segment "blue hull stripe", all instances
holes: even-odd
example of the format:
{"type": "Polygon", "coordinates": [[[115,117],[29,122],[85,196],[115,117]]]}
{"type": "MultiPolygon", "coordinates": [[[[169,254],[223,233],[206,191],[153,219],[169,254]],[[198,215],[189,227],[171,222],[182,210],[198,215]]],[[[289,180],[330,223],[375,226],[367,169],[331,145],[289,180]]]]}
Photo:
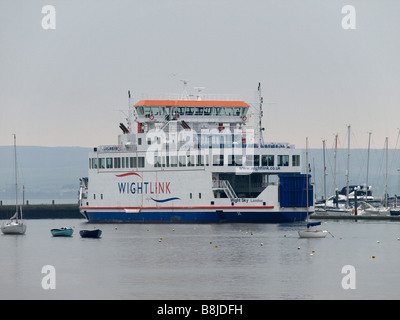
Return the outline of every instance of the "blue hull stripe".
{"type": "Polygon", "coordinates": [[[156,211],[132,213],[127,213],[124,211],[93,211],[91,210],[87,211],[81,210],[82,214],[91,222],[114,222],[149,223],[219,223],[223,222],[230,223],[278,223],[287,222],[304,221],[307,215],[306,211],[302,212],[259,212],[241,212],[209,211],[165,212],[156,211]]]}

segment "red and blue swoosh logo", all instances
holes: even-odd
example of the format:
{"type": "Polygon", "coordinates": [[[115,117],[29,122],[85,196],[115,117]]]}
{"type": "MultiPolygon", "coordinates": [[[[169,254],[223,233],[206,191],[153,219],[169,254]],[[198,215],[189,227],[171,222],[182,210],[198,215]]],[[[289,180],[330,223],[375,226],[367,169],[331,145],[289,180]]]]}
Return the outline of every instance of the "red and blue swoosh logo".
{"type": "Polygon", "coordinates": [[[163,203],[175,200],[180,200],[180,198],[176,197],[169,198],[162,200],[158,200],[151,197],[152,200],[158,203],[163,203]]]}
{"type": "Polygon", "coordinates": [[[132,172],[128,172],[130,173],[119,174],[121,175],[116,175],[116,177],[124,177],[134,175],[132,176],[137,176],[141,178],[142,178],[141,175],[137,174],[139,173],[132,172]]]}

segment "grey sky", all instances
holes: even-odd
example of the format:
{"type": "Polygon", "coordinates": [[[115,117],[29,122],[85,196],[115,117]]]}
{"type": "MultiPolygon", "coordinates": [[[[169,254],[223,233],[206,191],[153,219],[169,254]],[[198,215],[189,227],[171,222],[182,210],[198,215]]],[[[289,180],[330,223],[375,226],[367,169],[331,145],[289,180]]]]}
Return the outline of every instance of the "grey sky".
{"type": "Polygon", "coordinates": [[[385,136],[389,137],[390,146],[394,147],[400,122],[400,2],[396,0],[329,1],[247,0],[142,0],[138,1],[116,0],[71,0],[67,1],[49,0],[0,0],[0,145],[12,145],[12,133],[16,133],[20,145],[63,146],[93,146],[116,143],[123,117],[119,110],[128,107],[127,90],[131,90],[136,102],[143,93],[180,93],[182,89],[181,79],[189,79],[189,90],[196,86],[204,86],[206,93],[240,94],[247,102],[253,102],[258,83],[262,83],[264,100],[277,103],[265,107],[266,140],[292,142],[301,148],[305,146],[305,137],[309,137],[310,147],[320,147],[322,138],[328,139],[327,146],[332,144],[334,132],[339,134],[343,148],[346,142],[347,124],[351,124],[354,136],[353,145],[360,148],[367,147],[367,131],[373,131],[373,147],[383,148],[385,136]],[[52,4],[56,9],[56,30],[44,30],[41,25],[43,5],[52,4]],[[356,8],[356,30],[342,29],[342,7],[349,4],[356,8]]]}

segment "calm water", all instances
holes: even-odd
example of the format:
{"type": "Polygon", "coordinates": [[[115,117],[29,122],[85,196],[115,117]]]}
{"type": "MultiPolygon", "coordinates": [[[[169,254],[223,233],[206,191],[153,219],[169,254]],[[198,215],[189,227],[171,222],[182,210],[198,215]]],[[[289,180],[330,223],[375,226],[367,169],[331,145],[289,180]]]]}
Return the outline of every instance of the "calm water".
{"type": "Polygon", "coordinates": [[[0,299],[20,298],[25,299],[400,299],[400,224],[396,222],[371,222],[329,221],[323,222],[323,228],[329,230],[335,237],[329,235],[324,239],[299,239],[296,231],[302,227],[297,224],[265,224],[179,225],[89,224],[82,220],[27,220],[28,229],[25,236],[0,235],[0,299]],[[356,289],[343,290],[341,283],[344,276],[341,269],[344,265],[353,265],[356,272],[356,289]],[[44,276],[41,271],[44,265],[53,265],[56,271],[56,289],[43,289],[41,283],[44,276]],[[52,238],[49,229],[72,225],[76,228],[72,238],[52,238]],[[99,226],[103,231],[102,239],[81,239],[78,230],[99,226]]]}

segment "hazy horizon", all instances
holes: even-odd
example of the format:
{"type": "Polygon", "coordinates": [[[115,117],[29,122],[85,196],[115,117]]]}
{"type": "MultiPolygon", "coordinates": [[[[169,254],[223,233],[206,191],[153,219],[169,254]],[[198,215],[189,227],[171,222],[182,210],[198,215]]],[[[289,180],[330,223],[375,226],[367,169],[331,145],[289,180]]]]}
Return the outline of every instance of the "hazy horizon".
{"type": "Polygon", "coordinates": [[[378,147],[383,145],[385,137],[389,137],[393,147],[399,129],[400,83],[400,2],[395,0],[372,1],[354,0],[350,3],[342,0],[318,1],[195,0],[191,1],[177,0],[154,1],[130,0],[109,1],[101,0],[70,1],[54,0],[50,4],[54,9],[54,30],[45,28],[51,17],[43,9],[50,3],[38,0],[25,1],[2,0],[0,4],[0,109],[0,145],[12,145],[12,133],[17,133],[19,145],[91,147],[116,143],[119,123],[126,120],[123,111],[128,109],[128,90],[132,90],[133,102],[139,101],[141,94],[179,93],[183,91],[181,79],[189,80],[188,91],[195,92],[193,87],[205,87],[204,93],[239,94],[246,102],[256,102],[257,85],[261,81],[264,100],[264,114],[265,140],[290,142],[301,148],[305,148],[305,137],[309,138],[310,148],[320,147],[322,138],[332,143],[334,134],[345,137],[348,123],[359,138],[358,147],[367,147],[367,132],[372,131],[378,147]],[[349,4],[355,9],[353,18],[343,9],[349,4]],[[344,28],[351,17],[355,29],[344,28]]]}

